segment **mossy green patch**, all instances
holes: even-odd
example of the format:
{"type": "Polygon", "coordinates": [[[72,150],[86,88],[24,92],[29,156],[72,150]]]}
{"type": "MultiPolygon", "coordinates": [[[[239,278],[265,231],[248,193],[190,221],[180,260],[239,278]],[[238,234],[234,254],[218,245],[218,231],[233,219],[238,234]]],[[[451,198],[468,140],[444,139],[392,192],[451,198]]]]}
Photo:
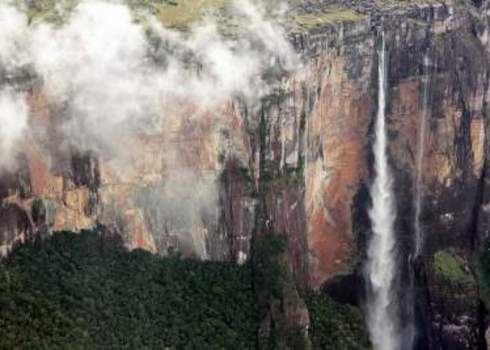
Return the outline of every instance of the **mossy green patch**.
{"type": "Polygon", "coordinates": [[[153,1],[151,5],[156,16],[165,26],[174,28],[185,29],[189,27],[193,23],[197,22],[204,17],[207,13],[215,11],[216,12],[224,11],[225,6],[231,1],[229,0],[176,0],[172,1],[153,1]]]}
{"type": "Polygon", "coordinates": [[[473,282],[473,278],[471,274],[464,270],[464,265],[460,261],[449,252],[441,250],[434,254],[434,266],[435,272],[443,277],[447,280],[454,283],[467,284],[473,282]]]}

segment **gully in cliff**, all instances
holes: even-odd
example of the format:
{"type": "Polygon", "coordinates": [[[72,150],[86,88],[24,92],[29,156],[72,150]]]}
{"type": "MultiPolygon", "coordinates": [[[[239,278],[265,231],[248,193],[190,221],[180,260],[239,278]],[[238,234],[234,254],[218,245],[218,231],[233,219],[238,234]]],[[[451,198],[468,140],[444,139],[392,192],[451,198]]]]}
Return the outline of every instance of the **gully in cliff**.
{"type": "Polygon", "coordinates": [[[430,90],[430,59],[428,51],[424,57],[423,93],[422,100],[422,111],[419,130],[418,133],[418,140],[416,162],[416,171],[415,192],[414,205],[415,209],[414,220],[415,242],[414,256],[415,260],[419,257],[423,249],[424,238],[420,220],[423,202],[422,193],[423,190],[422,185],[423,163],[425,150],[425,142],[427,131],[427,122],[429,110],[430,96],[429,94],[430,90]]]}

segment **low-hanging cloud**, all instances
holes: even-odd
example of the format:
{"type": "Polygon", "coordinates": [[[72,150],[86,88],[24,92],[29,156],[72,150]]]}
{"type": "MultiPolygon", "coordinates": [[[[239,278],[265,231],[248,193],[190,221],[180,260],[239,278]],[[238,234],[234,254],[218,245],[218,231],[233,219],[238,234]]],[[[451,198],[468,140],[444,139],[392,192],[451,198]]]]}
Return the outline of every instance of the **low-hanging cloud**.
{"type": "Polygon", "coordinates": [[[28,50],[27,47],[29,43],[29,30],[26,18],[24,14],[20,12],[12,6],[0,5],[0,70],[10,75],[16,70],[21,68],[27,64],[29,60],[28,50]]]}
{"type": "Polygon", "coordinates": [[[57,103],[65,103],[69,105],[70,120],[65,123],[66,133],[82,147],[95,148],[119,147],[117,140],[124,138],[128,132],[151,132],[165,124],[165,120],[180,110],[182,104],[192,103],[198,115],[200,110],[210,110],[236,96],[250,100],[257,99],[266,92],[268,86],[260,77],[269,66],[279,64],[290,70],[296,62],[296,58],[280,27],[264,19],[264,11],[246,1],[236,1],[230,11],[241,23],[234,39],[226,39],[219,32],[213,18],[208,18],[185,34],[165,28],[154,20],[150,20],[149,29],[135,23],[128,8],[124,5],[99,1],[90,1],[79,4],[68,23],[58,28],[43,23],[33,29],[31,52],[34,68],[43,78],[48,96],[57,103]],[[157,51],[152,47],[147,35],[149,30],[166,49],[157,51]],[[189,61],[194,64],[194,69],[189,67],[189,61]]]}
{"type": "Polygon", "coordinates": [[[23,95],[6,90],[0,91],[0,171],[6,168],[10,168],[14,165],[15,157],[18,152],[22,139],[24,133],[27,128],[28,118],[28,108],[23,95]]]}
{"type": "Polygon", "coordinates": [[[263,81],[262,75],[269,67],[278,65],[287,70],[293,70],[298,61],[281,27],[266,19],[264,9],[245,0],[238,0],[231,5],[230,12],[237,23],[235,38],[229,39],[220,34],[213,18],[209,16],[186,33],[168,29],[150,17],[147,27],[135,22],[128,7],[119,3],[103,1],[81,1],[64,25],[58,26],[42,22],[29,26],[26,16],[11,6],[0,6],[0,65],[8,71],[28,66],[43,79],[45,93],[53,104],[68,106],[63,127],[65,135],[78,147],[98,151],[114,151],[121,146],[118,141],[133,132],[151,131],[164,125],[166,117],[179,111],[182,103],[193,103],[197,112],[211,109],[236,96],[251,100],[260,98],[270,86],[263,81]],[[148,31],[164,49],[156,50],[149,39],[148,31]]]}
{"type": "Polygon", "coordinates": [[[68,106],[67,117],[63,126],[65,135],[69,137],[78,148],[101,151],[110,146],[122,136],[123,131],[131,132],[129,122],[144,118],[153,108],[151,83],[149,79],[150,70],[147,64],[145,34],[141,27],[134,23],[127,8],[123,6],[101,2],[83,2],[76,9],[70,21],[61,27],[57,27],[47,24],[40,24],[33,30],[31,47],[32,61],[35,70],[43,79],[45,92],[52,103],[68,106]]]}
{"type": "MultiPolygon", "coordinates": [[[[29,71],[36,80],[36,89],[40,89],[49,106],[64,114],[57,120],[61,144],[68,144],[82,151],[90,151],[103,158],[117,164],[132,161],[128,140],[143,135],[162,135],[177,121],[185,119],[198,124],[201,116],[213,116],[218,124],[223,115],[219,110],[229,101],[238,98],[253,106],[274,87],[280,73],[298,70],[300,63],[282,27],[269,19],[264,8],[247,0],[236,0],[229,7],[234,34],[230,36],[221,35],[216,18],[210,15],[185,32],[169,29],[150,16],[140,23],[135,21],[129,8],[120,2],[89,0],[79,2],[63,24],[37,22],[29,24],[26,15],[12,6],[0,5],[0,74],[3,70],[9,76],[20,70],[29,71]],[[271,72],[278,73],[271,82],[271,72]]],[[[29,111],[23,93],[5,90],[0,95],[0,168],[13,164],[19,142],[29,130],[29,111]]],[[[216,211],[212,204],[218,202],[214,176],[206,177],[206,193],[197,195],[191,186],[166,186],[164,191],[153,194],[153,201],[168,212],[175,203],[172,198],[184,198],[180,204],[190,223],[197,226],[204,210],[207,217],[216,211]]],[[[180,150],[169,141],[163,162],[173,159],[162,168],[185,168],[188,164],[177,156],[180,150]]],[[[183,229],[178,218],[165,218],[167,228],[175,228],[177,234],[183,229]]],[[[198,172],[188,178],[200,178],[198,172]]],[[[137,198],[142,207],[145,199],[137,198]]]]}

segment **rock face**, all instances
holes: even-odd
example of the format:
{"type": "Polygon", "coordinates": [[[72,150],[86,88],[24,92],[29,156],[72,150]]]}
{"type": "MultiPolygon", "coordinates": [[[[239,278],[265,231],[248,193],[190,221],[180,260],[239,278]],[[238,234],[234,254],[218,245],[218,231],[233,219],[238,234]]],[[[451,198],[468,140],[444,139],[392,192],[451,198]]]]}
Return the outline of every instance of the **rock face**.
{"type": "MultiPolygon", "coordinates": [[[[435,272],[434,257],[438,251],[451,251],[465,267],[487,237],[490,202],[488,109],[490,57],[490,5],[486,1],[470,4],[457,1],[380,5],[375,1],[336,4],[351,8],[364,14],[354,21],[319,24],[308,31],[291,28],[291,41],[305,60],[305,70],[284,80],[280,89],[264,99],[258,109],[235,100],[196,122],[189,117],[172,120],[159,135],[125,140],[133,161],[121,165],[56,144],[56,122],[63,113],[49,105],[36,88],[31,89],[28,100],[34,125],[24,147],[19,168],[11,173],[4,173],[0,182],[0,250],[5,255],[15,242],[61,230],[79,230],[101,224],[123,236],[128,247],[164,253],[178,249],[186,256],[243,262],[253,254],[253,239],[270,234],[288,237],[288,257],[282,259],[300,292],[306,287],[329,289],[333,282],[361,274],[366,244],[370,231],[367,213],[370,203],[367,189],[373,178],[371,146],[373,138],[372,126],[376,110],[376,50],[381,32],[385,34],[389,60],[389,92],[387,116],[390,160],[394,175],[397,200],[397,228],[405,268],[414,245],[414,193],[416,174],[420,170],[423,190],[421,224],[425,243],[416,270],[422,297],[417,306],[421,315],[419,349],[479,349],[485,341],[475,280],[467,284],[449,283],[435,272]],[[427,131],[421,169],[417,169],[418,137],[425,114],[427,131]]],[[[297,292],[288,287],[293,300],[283,313],[299,315],[296,325],[307,329],[307,317],[298,305],[302,305],[297,292]]],[[[400,284],[408,277],[404,267],[400,275],[400,284]]],[[[311,3],[305,11],[318,11],[311,3]]],[[[360,289],[349,294],[362,294],[360,289]]]]}

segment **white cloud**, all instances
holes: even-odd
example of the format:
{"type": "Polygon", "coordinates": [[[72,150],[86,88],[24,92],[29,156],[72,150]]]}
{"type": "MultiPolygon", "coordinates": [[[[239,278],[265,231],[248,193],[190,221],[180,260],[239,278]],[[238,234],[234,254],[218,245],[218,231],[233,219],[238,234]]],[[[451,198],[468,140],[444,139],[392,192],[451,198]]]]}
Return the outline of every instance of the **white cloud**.
{"type": "Polygon", "coordinates": [[[0,5],[0,71],[3,70],[10,74],[17,69],[21,68],[28,62],[29,58],[26,49],[29,44],[29,33],[26,16],[11,6],[5,5],[0,5]]]}
{"type": "Polygon", "coordinates": [[[12,166],[24,133],[27,127],[28,115],[28,108],[23,95],[5,90],[0,92],[0,169],[12,166]]]}

